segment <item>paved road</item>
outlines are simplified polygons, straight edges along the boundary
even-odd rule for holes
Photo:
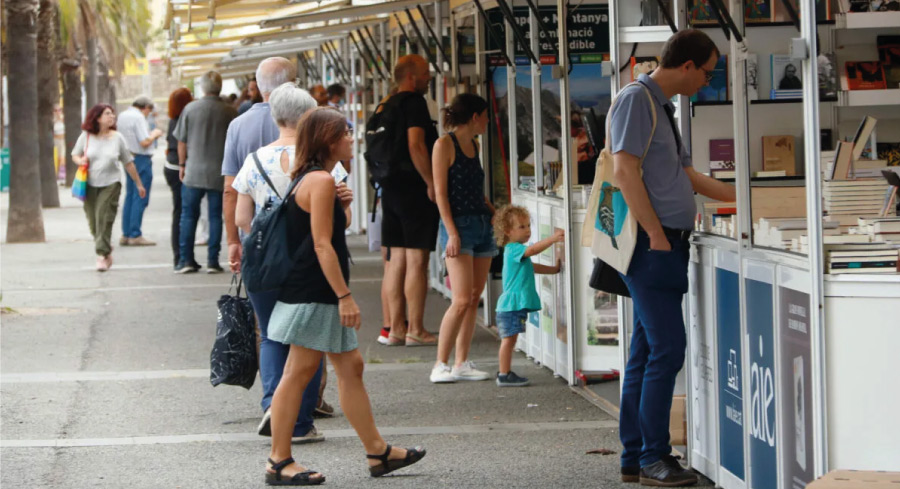
[[[145,235],[162,243],[154,247],[116,249],[113,271],[101,274],[93,270],[92,242],[79,203],[62,190],[63,208],[45,211],[46,244],[2,246],[2,307],[2,346],[0,350],[2,438],[0,484],[5,488],[261,488],[269,441],[254,434],[261,414],[259,382],[249,391],[229,386],[211,387],[208,381],[208,360],[216,322],[215,300],[228,289],[229,275],[173,275],[168,238],[170,195],[157,160],[151,203],[144,221]],[[362,448],[343,415],[316,423],[328,438],[324,443],[296,448],[297,460],[325,473],[330,487],[432,488],[441,487],[627,487],[617,480],[617,457],[585,454],[595,448],[619,449],[615,421],[576,394],[561,381],[517,353],[515,370],[533,379],[533,387],[500,390],[491,382],[433,386],[428,380],[435,348],[384,347],[375,342],[380,325],[380,264],[377,256],[364,252],[362,239],[353,238],[352,287],[364,314],[359,346],[367,362],[366,379],[378,425],[390,442],[403,445],[424,444],[430,452],[425,461],[396,476],[373,481],[367,474]],[[486,331],[478,329],[471,355],[482,367],[495,372],[497,340]],[[434,294],[428,296],[427,327],[435,332],[448,301]],[[325,397],[337,406],[336,380],[332,373]],[[7,201],[4,194],[2,221],[5,229]],[[117,242],[121,227],[117,222],[113,236]]]

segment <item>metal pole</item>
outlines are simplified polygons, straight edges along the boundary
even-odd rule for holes
[[[543,129],[541,95],[541,85],[542,67],[540,63],[536,63],[532,59],[531,64],[531,81],[533,137],[533,158],[535,182],[534,193],[536,193],[538,188],[543,186]],[[529,21],[531,48],[535,53],[539,53],[539,27],[537,22],[538,16],[534,11],[529,11]],[[518,164],[515,164],[514,176],[513,188],[518,188],[519,184],[518,177]],[[539,60],[540,54],[537,54]]]
[[[748,339],[747,308],[747,291],[744,266],[747,253],[752,247],[752,227],[750,181],[749,134],[749,105],[746,88],[746,47],[737,39],[744,30],[743,16],[738,16],[733,36],[728,36],[730,41],[730,52],[729,59],[734,77],[732,84],[733,92],[733,121],[735,150],[737,221],[738,259],[740,327],[741,364],[742,407],[745,421],[751,411],[750,358],[750,347]],[[747,488],[753,487],[750,459],[750,436],[745,422],[742,436],[743,447],[744,481]],[[731,11],[742,12],[742,0],[731,0]],[[723,29],[728,30],[727,24],[723,23]]]
[[[451,41],[451,52],[450,67],[452,74],[452,79],[453,81],[450,92],[456,96],[459,92],[458,88],[461,81],[459,62],[459,58],[460,54],[458,48],[457,36],[458,34],[458,26],[456,14],[451,9],[450,16],[449,36]]]
[[[564,220],[565,235],[566,269],[567,279],[564,284],[566,297],[572,300],[575,288],[574,284],[573,261],[575,247],[572,232],[572,213],[571,209],[572,191],[572,176],[571,117],[569,80],[568,71],[571,63],[568,52],[567,19],[568,0],[557,0],[558,20],[559,57],[558,62],[561,77],[559,81],[560,87],[561,133],[560,151],[561,161],[565,178],[563,185],[563,206],[566,216]],[[571,386],[575,385],[575,338],[570,335],[567,342],[567,371],[563,375]],[[570,306],[567,310],[567,320],[570,325],[575,325],[575,308]]]
[[[442,44],[442,16],[440,0],[434,2],[436,34],[432,31],[436,38],[437,45],[436,54],[437,61],[436,66],[438,68],[435,79],[436,103],[439,108],[443,108],[446,103],[445,99],[444,80],[444,59],[445,55]],[[439,134],[442,134],[444,130],[443,123],[443,117],[439,116],[437,122]],[[425,11],[420,6],[420,12],[426,26],[431,30],[431,27],[425,15]]]
[[[824,316],[824,277],[822,209],[822,199],[819,134],[820,130],[818,86],[814,83],[805,83],[803,89],[804,138],[805,171],[806,177],[808,234],[809,238],[810,314],[813,416],[814,477],[819,477],[829,470],[828,458],[827,399]],[[805,15],[800,16],[801,34],[808,54],[801,65],[807,80],[816,80],[818,71],[816,45],[817,28],[815,14],[816,0],[804,0],[798,4]]]
[[[381,53],[387,54],[387,31],[386,24],[384,23],[379,24],[379,57],[381,57]],[[388,82],[382,85],[383,94],[382,92],[379,99],[387,96],[390,89],[390,84],[393,77],[392,74],[393,63],[388,64],[385,59],[381,59],[387,74],[387,78]],[[392,49],[391,58],[396,58],[396,51]],[[372,38],[373,46],[374,44],[374,38]],[[370,38],[371,36],[371,32],[369,32]]]

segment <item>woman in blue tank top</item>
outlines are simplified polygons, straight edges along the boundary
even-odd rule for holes
[[[485,133],[488,123],[487,102],[476,94],[459,94],[444,112],[444,127],[453,131],[440,138],[434,146],[432,160],[436,199],[441,218],[440,241],[445,253],[452,291],[452,302],[442,320],[438,342],[437,359],[430,377],[433,383],[445,383],[467,380],[485,380],[490,377],[487,372],[479,371],[467,357],[474,332],[478,301],[486,282],[492,259],[498,252],[493,234],[492,219],[495,210],[484,193],[485,173],[480,162],[475,136]],[[453,366],[447,363],[455,344],[456,350]]]

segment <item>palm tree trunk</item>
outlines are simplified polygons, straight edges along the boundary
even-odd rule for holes
[[[99,58],[97,65],[97,103],[104,103],[112,106],[117,113],[118,111],[115,106],[115,101],[110,99],[110,87],[109,68],[101,52]]]
[[[97,41],[93,36],[89,36],[86,42],[87,58],[88,62],[85,75],[86,95],[86,106],[88,110],[99,102],[98,95],[98,82],[97,78],[98,68],[98,54]]]
[[[82,85],[80,65],[79,60],[67,60],[60,65],[63,73],[63,110],[65,129],[66,186],[71,188],[77,168],[70,153],[81,133],[82,115]]]
[[[40,176],[38,161],[39,152],[35,135],[37,131],[36,34],[37,0],[6,0],[7,20],[8,63],[16,69],[9,71],[9,112],[14,115],[16,122],[10,126],[10,152],[11,162],[9,207],[7,227],[7,242],[43,242],[45,238],[42,218]]]
[[[57,173],[55,166],[53,131],[53,109],[59,100],[58,79],[58,72],[55,52],[55,23],[56,11],[55,0],[39,0],[40,9],[38,16],[37,84],[38,98],[38,129],[37,136],[39,152],[42,204],[44,208],[60,207],[59,192],[56,180]]]

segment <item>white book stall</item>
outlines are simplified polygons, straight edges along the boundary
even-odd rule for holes
[[[900,137],[900,90],[888,45],[900,37],[900,12],[844,12],[840,1],[750,2],[712,0],[703,2],[674,2],[671,11],[678,28],[699,27],[711,36],[724,55],[713,82],[695,98],[677,97],[679,124],[698,171],[735,182],[738,197],[735,203],[712,203],[698,197],[698,218],[690,265],[690,290],[685,300],[688,352],[682,387],[687,396],[688,445],[685,449],[689,464],[723,488],[799,489],[831,469],[900,470],[900,417],[895,416],[900,397],[895,350],[900,343],[900,276],[897,266],[900,243],[900,221],[896,216],[896,186],[900,163],[895,154]],[[612,65],[623,66],[630,57],[656,57],[672,30],[667,26],[642,25],[641,2],[614,0],[611,6]],[[859,83],[861,65],[876,64],[881,73]],[[626,71],[614,83],[614,91],[631,81]]]

